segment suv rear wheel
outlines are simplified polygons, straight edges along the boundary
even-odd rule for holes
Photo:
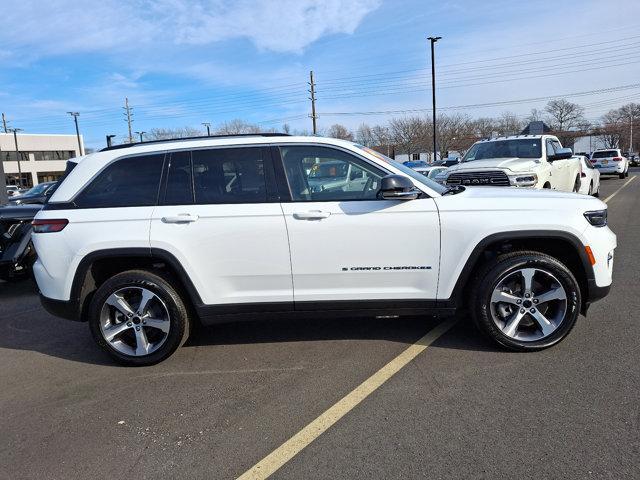
[[[572,329],[579,315],[581,300],[581,292],[577,281],[569,269],[555,258],[536,252],[514,252],[500,256],[493,262],[485,266],[476,278],[472,295],[472,310],[475,322],[480,331],[497,343],[512,350],[527,351],[543,349],[560,342]]]
[[[92,300],[89,311],[89,324],[92,335],[97,344],[119,363],[134,366],[143,366],[155,364],[165,359],[187,340],[189,332],[189,321],[188,312],[183,300],[168,280],[150,272],[142,270],[132,270],[115,275],[99,287]]]

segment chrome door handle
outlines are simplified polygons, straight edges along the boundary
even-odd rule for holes
[[[316,211],[299,212],[293,213],[293,217],[297,219],[304,220],[318,220],[328,218],[331,214],[330,212],[320,211],[314,210]]]
[[[172,223],[176,224],[185,223],[190,223],[194,222],[198,220],[198,215],[194,215],[183,213],[174,216],[170,216],[162,217],[161,220],[164,223]]]

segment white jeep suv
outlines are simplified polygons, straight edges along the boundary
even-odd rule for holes
[[[518,135],[520,136],[502,137],[476,142],[463,157],[460,163],[451,167],[437,178],[439,183],[450,185],[507,186],[541,188],[572,192],[577,192],[580,187],[580,163],[577,158],[573,158],[571,149],[562,147],[558,139],[551,135]]]
[[[602,149],[600,150],[596,150],[591,156],[591,163],[600,173],[600,175],[618,175],[620,179],[628,177],[629,163],[628,159],[623,156],[620,149]]]
[[[607,226],[607,206],[599,200],[572,194],[518,189],[445,187],[374,151],[347,141],[325,138],[257,135],[175,140],[109,148],[71,161],[65,179],[33,222],[33,241],[39,257],[34,266],[43,305],[53,314],[88,323],[95,341],[117,361],[131,365],[150,365],[170,356],[186,339],[191,327],[244,319],[324,316],[391,316],[425,314],[450,315],[461,309],[469,310],[479,330],[498,343],[514,350],[536,350],[556,344],[570,332],[580,312],[609,291],[616,238]]]

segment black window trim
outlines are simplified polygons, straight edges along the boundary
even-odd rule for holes
[[[373,168],[382,171],[386,176],[394,173],[367,158],[353,151],[337,145],[311,142],[280,142],[271,146],[273,157],[281,203],[314,203],[343,202],[384,201],[381,199],[358,199],[336,200],[307,200],[299,201],[293,200],[287,179],[280,148],[288,146],[317,147],[323,147],[343,152],[361,160]]]

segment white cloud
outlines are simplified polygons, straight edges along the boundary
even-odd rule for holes
[[[339,33],[352,34],[365,16],[380,5],[381,0],[180,0],[136,0],[125,2],[114,0],[95,0],[79,2],[72,0],[8,0],[3,7],[3,25],[21,25],[16,29],[5,28],[0,31],[0,39],[8,52],[19,50],[28,51],[30,55],[67,54],[82,52],[122,52],[157,48],[162,45],[207,45],[230,39],[247,38],[260,49],[281,52],[300,52],[311,43],[325,35]]]

